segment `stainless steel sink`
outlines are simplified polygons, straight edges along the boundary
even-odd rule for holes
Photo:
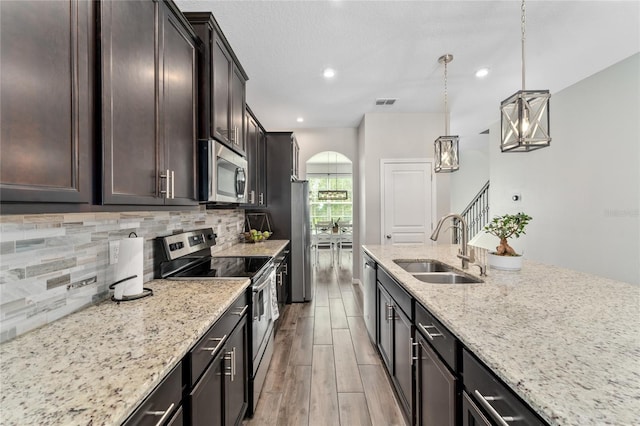
[[[393,261],[399,266],[408,272],[413,273],[438,272],[450,272],[453,268],[448,265],[436,260],[428,259],[397,259]]]
[[[444,272],[440,273],[416,273],[412,274],[415,278],[421,281],[429,283],[438,284],[461,284],[478,283],[482,283],[483,281],[474,277],[469,275],[452,272]]]

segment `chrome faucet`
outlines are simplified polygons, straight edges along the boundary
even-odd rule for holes
[[[462,260],[462,269],[468,269],[470,260],[472,262],[474,261],[473,256],[469,254],[468,245],[468,234],[467,225],[465,219],[460,215],[455,213],[451,213],[444,216],[439,220],[435,229],[430,237],[431,240],[436,241],[438,237],[440,231],[443,224],[447,219],[452,218],[458,219],[461,223],[461,230],[462,234],[461,247],[457,256],[459,258]]]

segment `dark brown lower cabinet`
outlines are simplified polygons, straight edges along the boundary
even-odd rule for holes
[[[439,358],[435,351],[420,333],[416,332],[417,349],[416,384],[416,425],[456,426],[456,383],[457,379],[454,375]]]
[[[223,425],[223,379],[225,360],[225,354],[221,350],[213,360],[189,395],[189,401],[191,425]]]
[[[213,358],[200,378],[189,393],[188,402],[190,424],[194,426],[222,426],[237,425],[241,423],[248,406],[248,353],[247,349],[248,335],[247,319],[245,315],[228,336],[226,331],[219,329],[220,333],[226,334],[220,337],[205,335],[206,344],[194,350],[214,353]],[[222,347],[217,349],[222,342]]]
[[[410,319],[401,308],[401,304],[396,301],[387,290],[386,284],[392,286],[397,284],[388,282],[384,283],[378,282],[378,322],[379,326],[377,343],[384,362],[395,386],[405,413],[408,419],[412,418],[413,373],[412,324]]]
[[[229,364],[225,372],[224,395],[225,410],[224,423],[226,426],[239,425],[244,417],[248,404],[248,352],[247,348],[248,336],[248,328],[246,315],[230,337],[225,347],[225,358]]]
[[[464,390],[462,396],[462,418],[463,426],[491,426],[491,424],[469,396]]]
[[[182,367],[182,363],[179,363],[166,377],[123,424],[125,426],[145,426],[164,425],[183,426],[182,396],[183,382]]]

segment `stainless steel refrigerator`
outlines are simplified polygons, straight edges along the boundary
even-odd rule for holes
[[[308,181],[292,181],[291,184],[291,256],[291,302],[304,302],[312,300],[314,292],[314,288],[311,276],[310,247],[311,249],[311,232],[309,206],[309,185]]]

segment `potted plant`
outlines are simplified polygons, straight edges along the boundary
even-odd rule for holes
[[[495,252],[489,253],[489,265],[496,269],[509,270],[520,270],[522,265],[522,256],[516,253],[514,249],[508,244],[508,239],[512,237],[519,238],[525,231],[526,226],[533,218],[522,212],[515,214],[506,214],[502,216],[495,217],[490,223],[483,228],[485,232],[496,236],[501,240]]]

